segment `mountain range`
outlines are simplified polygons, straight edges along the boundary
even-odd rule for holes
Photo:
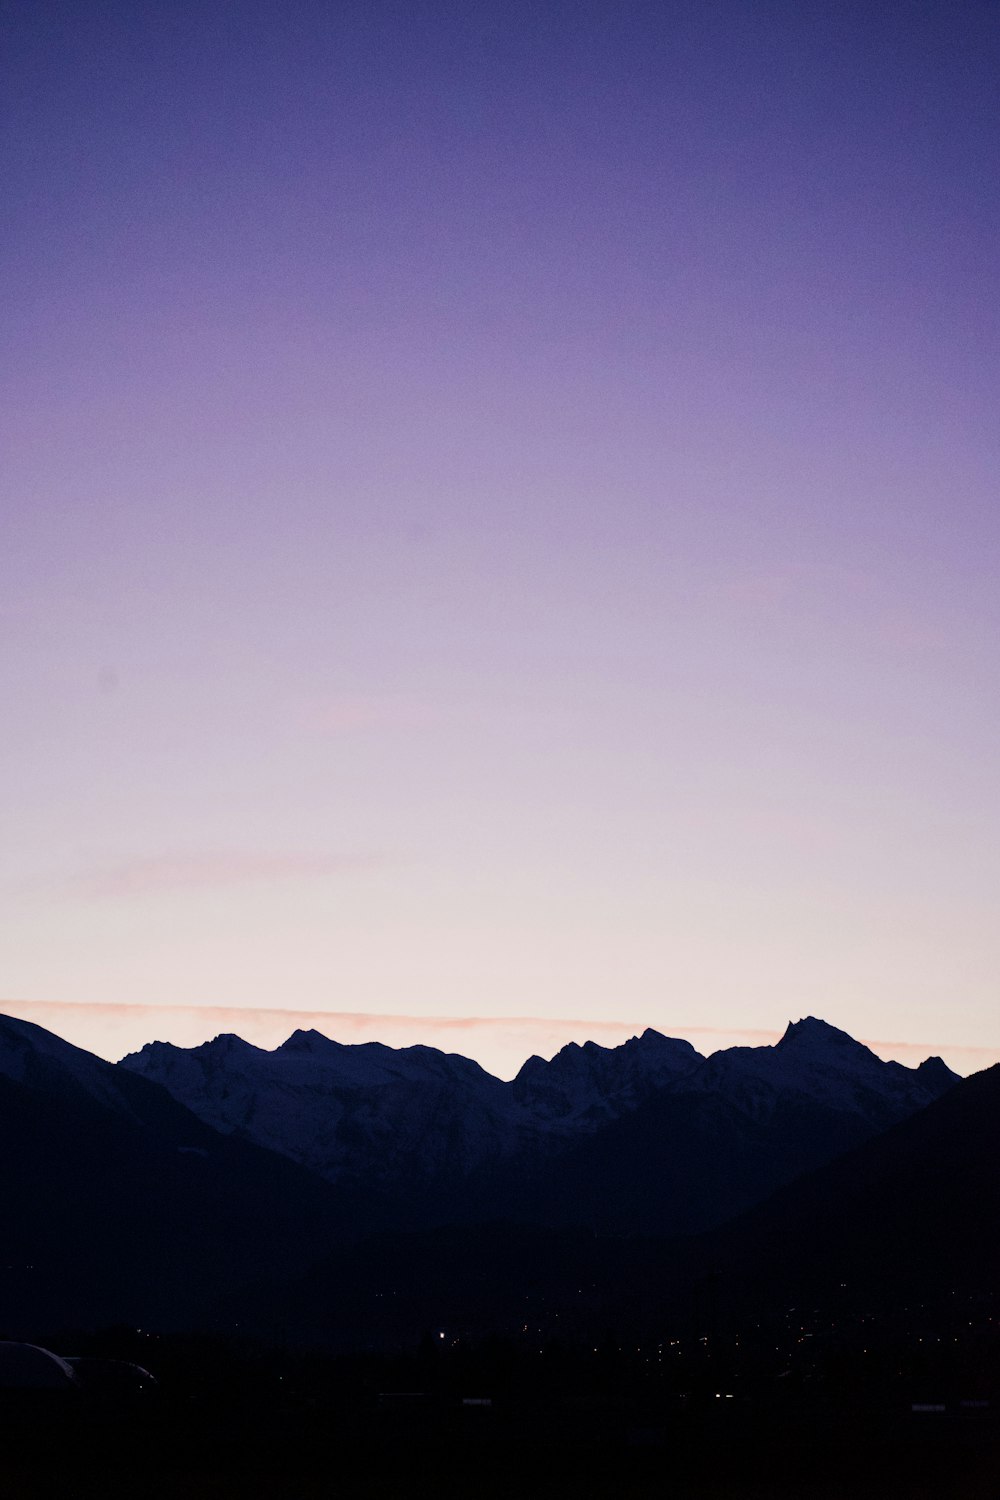
[[[957,1077],[936,1057],[912,1069],[882,1059],[841,1031],[812,1017],[791,1024],[775,1046],[735,1047],[705,1058],[688,1043],[649,1030],[617,1047],[570,1043],[548,1061],[532,1056],[508,1084],[463,1057],[420,1045],[398,1050],[375,1043],[347,1046],[301,1030],[271,1052],[226,1035],[191,1050],[156,1041],[122,1060],[121,1068],[158,1084],[212,1128],[280,1153],[329,1182],[369,1197],[374,1223],[413,1225],[502,1218],[553,1226],[584,1225],[608,1232],[682,1233],[708,1228],[759,1200],[776,1187],[918,1110],[952,1086]]]
[[[934,1163],[936,1192],[955,1195],[995,1231],[996,1172],[981,1176],[978,1142],[995,1137],[995,1087],[957,1078],[936,1058],[914,1069],[881,1060],[847,1034],[812,1017],[792,1024],[774,1047],[730,1048],[705,1059],[688,1044],[648,1031],[617,1048],[570,1044],[549,1061],[532,1057],[510,1083],[492,1077],[472,1061],[425,1047],[344,1046],[313,1032],[298,1032],[272,1052],[226,1036],[189,1050],[154,1042],[116,1065],[103,1061],[26,1022],[0,1016],[0,1121],[6,1147],[0,1162],[0,1333],[37,1338],[40,1328],[125,1323],[180,1328],[233,1325],[244,1318],[300,1336],[313,1324],[365,1341],[386,1286],[392,1285],[417,1319],[465,1287],[486,1322],[521,1300],[525,1283],[564,1287],[598,1273],[617,1286],[662,1286],[667,1268],[711,1257],[748,1266],[783,1260],[761,1251],[778,1237],[794,1260],[820,1221],[844,1262],[880,1203],[897,1194],[893,1222],[912,1225],[934,1210],[920,1199],[921,1160]],[[961,1203],[953,1201],[951,1224],[963,1223]]]

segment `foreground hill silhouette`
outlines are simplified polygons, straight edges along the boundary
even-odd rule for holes
[[[151,1322],[166,1327],[196,1324],[211,1297],[238,1284],[303,1266],[330,1243],[337,1212],[328,1186],[284,1158],[210,1129],[159,1086],[91,1056],[27,1022],[0,1017],[0,1200],[3,1210],[0,1238],[0,1326],[8,1336],[33,1336],[42,1328],[121,1322]]]
[[[983,1291],[1000,1295],[1000,1064],[965,1079],[935,1103],[863,1145],[797,1180],[709,1239],[717,1266],[735,1281],[738,1297],[782,1296],[791,1287],[803,1295],[844,1283],[861,1297],[908,1299]]]

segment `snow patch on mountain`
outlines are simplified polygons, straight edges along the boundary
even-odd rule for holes
[[[509,1154],[515,1144],[508,1115],[506,1087],[472,1060],[422,1045],[397,1049],[378,1043],[343,1045],[315,1031],[298,1031],[272,1052],[224,1035],[191,1050],[156,1042],[123,1059],[122,1066],[159,1082],[214,1128],[226,1133],[237,1133],[289,1156],[332,1180],[344,1174],[398,1177],[407,1171],[468,1173],[488,1157]]]
[[[503,1083],[467,1058],[422,1045],[398,1049],[379,1043],[342,1044],[316,1031],[298,1031],[271,1052],[226,1035],[191,1050],[156,1042],[123,1059],[121,1066],[159,1082],[203,1120],[220,1131],[239,1134],[289,1156],[332,1181],[345,1176],[377,1181],[466,1180],[518,1163],[525,1172],[660,1095],[716,1095],[750,1120],[766,1119],[788,1101],[856,1117],[875,1130],[930,1102],[956,1079],[939,1059],[912,1070],[880,1060],[870,1049],[825,1022],[809,1017],[791,1024],[775,1046],[730,1048],[705,1059],[690,1043],[649,1030],[617,1047],[570,1043],[549,1060],[530,1057],[511,1083]]]
[[[942,1062],[939,1069],[907,1068],[897,1062],[886,1062],[847,1033],[813,1016],[789,1023],[781,1039],[772,1046],[734,1047],[714,1054],[692,1080],[693,1088],[726,1094],[756,1119],[771,1112],[779,1098],[797,1095],[833,1110],[860,1115],[877,1125],[926,1105],[958,1079]]]
[[[695,1070],[705,1060],[688,1041],[668,1038],[650,1028],[615,1048],[605,1048],[593,1042],[566,1044],[549,1063],[536,1056],[527,1060],[511,1084],[512,1100],[527,1112],[552,1125],[562,1124],[576,1130],[593,1128],[637,1106],[654,1089],[666,1087]]]

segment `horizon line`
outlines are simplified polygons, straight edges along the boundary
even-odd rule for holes
[[[147,1014],[174,1015],[190,1019],[239,1017],[274,1023],[285,1017],[294,1020],[318,1020],[328,1024],[338,1022],[350,1029],[378,1026],[411,1026],[466,1033],[519,1029],[528,1031],[577,1030],[602,1034],[629,1032],[637,1036],[649,1028],[663,1035],[710,1037],[722,1036],[760,1039],[757,1045],[773,1045],[783,1033],[773,1028],[731,1026],[679,1025],[675,1032],[661,1032],[658,1027],[629,1020],[601,1020],[552,1016],[452,1016],[439,1014],[348,1011],[302,1007],[108,1001],[68,1001],[0,999],[0,1007],[14,1006],[19,1010],[102,1013],[109,1018],[137,1018]],[[930,1056],[946,1051],[1000,1060],[1000,1048],[953,1042],[920,1042],[859,1037],[855,1039],[875,1051],[899,1051]]]

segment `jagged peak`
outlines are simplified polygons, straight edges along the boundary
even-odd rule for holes
[[[138,1049],[125,1055],[120,1059],[121,1063],[127,1065],[138,1059],[150,1060],[167,1057],[201,1057],[207,1053],[212,1056],[230,1056],[245,1052],[258,1053],[263,1050],[234,1033],[220,1033],[200,1044],[186,1047],[173,1042],[156,1039],[144,1044]]]
[[[547,1064],[543,1059],[539,1059],[545,1067],[553,1067],[558,1071],[568,1067],[573,1068],[577,1067],[586,1059],[592,1059],[608,1050],[591,1041],[585,1041],[582,1045],[574,1040],[562,1045]]]
[[[952,1071],[939,1055],[934,1054],[927,1057],[918,1065],[917,1071],[927,1071],[944,1069],[951,1074]]]
[[[931,1055],[919,1064],[916,1070],[917,1075],[927,1082],[942,1089],[948,1088],[959,1081],[959,1076],[937,1055]]]
[[[218,1052],[259,1051],[235,1033],[220,1033],[204,1044],[205,1047]]]
[[[179,1050],[174,1043],[158,1039],[155,1039],[145,1043],[133,1052],[124,1055],[121,1062],[127,1062],[134,1058],[156,1056],[166,1052],[173,1052]]]
[[[548,1066],[547,1060],[537,1054],[532,1054],[525,1061],[518,1070],[513,1081],[514,1085],[519,1081],[542,1073]]]
[[[797,1021],[789,1021],[784,1033],[776,1045],[776,1050],[794,1047],[798,1049],[803,1047],[846,1048],[869,1050],[846,1032],[817,1017],[807,1016]]]
[[[640,1035],[632,1037],[623,1045],[628,1048],[648,1051],[681,1053],[696,1058],[701,1056],[693,1045],[687,1039],[668,1036],[648,1026]]]
[[[289,1052],[310,1053],[318,1053],[331,1050],[342,1051],[344,1046],[314,1028],[306,1029],[296,1029],[282,1044],[275,1049],[279,1053]]]

